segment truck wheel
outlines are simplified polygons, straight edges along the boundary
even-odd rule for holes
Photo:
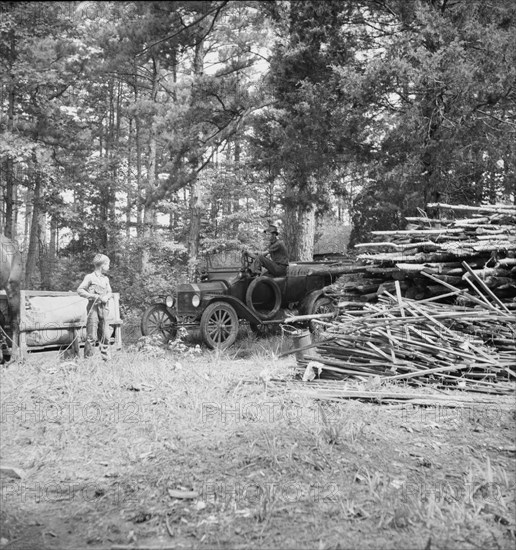
[[[280,288],[274,279],[270,277],[264,276],[253,279],[246,292],[246,303],[256,316],[263,320],[269,320],[275,317],[280,308],[282,299]],[[264,307],[269,308],[264,310]]]
[[[175,316],[170,313],[164,304],[154,304],[146,309],[141,320],[141,331],[144,336],[160,335],[165,343],[174,338],[177,333],[177,320]]]
[[[211,349],[215,349],[224,350],[231,346],[236,340],[239,328],[238,316],[234,308],[229,304],[222,302],[216,302],[209,305],[205,310],[202,315],[200,323],[201,336],[206,345]]]
[[[315,300],[308,313],[309,314],[333,313],[337,316],[338,310],[329,297],[321,296]],[[309,321],[309,329],[313,336],[316,341],[321,339],[321,335],[324,329],[322,324],[313,321]]]

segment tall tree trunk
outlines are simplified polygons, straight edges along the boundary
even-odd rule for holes
[[[103,176],[101,180],[101,202],[99,206],[99,246],[104,251],[108,251],[110,247],[112,224],[113,220],[111,216],[114,211],[114,205],[115,195],[112,190],[112,182],[116,175],[113,171],[113,155],[115,131],[115,102],[114,81],[111,79],[108,83],[108,91],[107,122],[101,122],[101,132],[103,129],[104,140],[100,142],[100,157],[104,159],[104,163]]]
[[[234,142],[234,167],[236,172],[238,173],[240,163],[241,147],[240,141],[237,137]],[[232,211],[235,213],[240,211],[240,206],[238,194],[238,190],[235,197],[233,195],[232,202]],[[234,231],[235,235],[238,234],[240,224],[239,224],[238,220],[235,220],[232,225],[232,230]]]
[[[111,139],[111,145],[109,158],[110,168],[109,172],[111,175],[108,187],[108,210],[107,214],[108,218],[107,247],[108,251],[114,250],[117,246],[119,239],[118,229],[119,225],[116,213],[116,193],[118,178],[118,156],[120,148],[120,128],[121,106],[121,85],[118,81],[115,88],[113,85],[112,116],[110,137]]]
[[[151,117],[149,125],[148,151],[147,168],[147,177],[143,218],[143,235],[146,240],[150,240],[154,232],[154,228],[156,217],[156,206],[154,194],[156,186],[156,182],[157,176],[156,172],[157,162],[157,140],[156,131],[154,123],[154,117]],[[153,58],[153,74],[151,96],[151,101],[155,104],[157,95],[159,74],[159,62],[157,58]],[[146,271],[148,267],[150,256],[148,246],[144,246],[141,255],[141,265],[142,271]]]
[[[149,242],[154,232],[155,218],[155,206],[156,206],[152,197],[152,191],[155,185],[156,157],[156,138],[152,130],[149,140],[149,152],[147,168],[147,199],[144,205],[143,216],[143,237]],[[142,248],[141,263],[142,272],[148,268],[150,258],[149,249],[147,245]]]
[[[132,156],[133,140],[133,120],[131,117],[129,120],[127,152],[127,165],[126,188],[126,206],[125,210],[126,218],[126,237],[130,238],[131,232],[131,218],[133,197],[132,182],[131,178],[133,155]]]
[[[56,268],[57,258],[58,224],[54,216],[52,216],[50,222],[50,238],[47,255],[46,254],[47,262],[47,267],[45,271],[45,277],[43,277],[43,284],[45,289],[52,290],[54,277],[53,276]]]
[[[285,195],[285,240],[291,259],[298,261],[312,261],[314,245],[316,224],[315,221],[315,212],[316,208],[312,201],[308,203],[300,197],[299,181],[294,184],[287,181],[287,185]],[[316,181],[314,176],[308,176],[301,187],[306,193],[313,194],[317,188]]]
[[[38,265],[41,277],[40,281],[40,289],[49,290],[51,285],[50,262],[48,251],[47,232],[47,214],[40,208],[38,219]]]
[[[296,256],[299,261],[313,261],[313,255],[315,231],[315,206],[311,205],[308,209],[300,209],[298,220],[298,228],[297,251]]]
[[[16,241],[16,215],[15,208],[17,197],[17,187],[14,175],[14,167],[12,159],[9,158],[4,162],[6,183],[5,188],[5,219],[4,232],[7,237]]]
[[[156,153],[156,137],[155,133],[152,129],[149,138],[149,147],[147,167],[147,199],[144,210],[144,237],[149,238],[151,237],[154,231],[155,211],[155,204],[153,200],[152,193],[156,185],[156,162],[157,158]]]
[[[136,137],[136,187],[137,191],[136,204],[136,214],[137,236],[142,239],[143,235],[143,216],[144,192],[142,174],[142,158],[141,135],[141,124],[138,114],[135,117]]]
[[[313,261],[313,255],[316,225],[316,207],[312,199],[307,206],[301,204],[298,208],[298,229],[297,256],[300,261]],[[310,195],[314,195],[318,187],[317,184],[316,176],[312,174],[307,179],[304,188]]]
[[[295,261],[300,260],[297,253],[298,247],[298,231],[299,227],[298,218],[298,209],[290,203],[285,206],[284,227],[283,235],[286,246],[289,253],[289,257],[291,261]]]
[[[23,250],[27,250],[30,239],[31,222],[32,218],[33,206],[33,191],[27,187],[25,199],[26,207],[24,221],[23,246]]]
[[[188,251],[189,255],[188,268],[188,276],[192,281],[198,265],[198,259],[200,243],[200,238],[202,214],[202,186],[197,177],[192,183],[190,189],[190,222]],[[204,57],[205,53],[203,40],[199,39],[196,45],[193,65],[194,69],[194,74],[196,78],[201,77],[204,71]],[[198,165],[202,160],[196,157],[195,162]],[[197,167],[193,166],[194,170]]]
[[[202,207],[202,186],[199,180],[197,179],[191,184],[190,191],[190,222],[188,250],[189,251],[188,272],[188,276],[192,281],[197,267],[200,242],[200,238],[203,208]]]
[[[41,178],[39,170],[34,170],[34,190],[32,204],[32,216],[29,241],[25,270],[25,278],[24,287],[28,289],[33,289],[37,284],[37,280],[36,267],[39,254],[39,229],[40,219],[41,197]]]
[[[104,169],[100,172],[102,174],[98,181],[98,185],[100,185],[100,195],[101,199],[96,205],[96,219],[97,225],[96,244],[101,250],[105,250],[107,242],[107,194],[106,192],[107,180]],[[104,165],[107,156],[107,152],[109,148],[109,142],[108,131],[105,126],[103,116],[99,122],[99,133],[98,154],[100,159],[104,159]]]
[[[177,52],[176,48],[173,48],[170,61],[171,65],[173,86],[171,96],[173,102],[175,103],[177,100],[176,86],[177,84],[177,75],[178,59]],[[169,224],[170,238],[174,239],[175,234],[175,230],[178,225],[178,214],[176,210],[172,207],[169,216]],[[171,200],[173,204],[178,205],[180,201],[179,194],[176,194]]]
[[[142,177],[142,156],[141,133],[141,121],[139,113],[138,114],[139,91],[137,79],[136,78],[133,86],[134,98],[134,102],[136,107],[136,111],[134,116],[135,126],[135,154],[136,176],[136,195],[135,199],[136,213],[136,229],[138,238],[142,239],[144,234],[143,217],[143,210],[145,198],[144,194],[145,192]],[[133,65],[133,70],[135,75],[138,73],[138,68],[135,57]]]
[[[9,156],[5,162],[5,175],[6,179],[5,198],[5,223],[4,232],[7,237],[16,240],[17,235],[16,226],[16,214],[17,186],[14,174],[14,162]],[[8,103],[7,128],[8,132],[12,133],[14,126],[15,100],[15,91],[14,84],[11,79],[8,85]],[[8,60],[9,72],[12,72],[16,57],[16,42],[14,30],[12,28],[9,32],[9,47],[7,56]]]

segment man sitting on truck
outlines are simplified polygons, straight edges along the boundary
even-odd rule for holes
[[[252,265],[252,270],[253,274],[257,275],[261,274],[262,268],[265,268],[269,274],[275,277],[280,277],[286,275],[289,262],[288,253],[284,242],[278,238],[278,231],[276,225],[269,225],[269,227],[263,232],[269,236],[269,241],[268,250],[261,252],[252,252],[246,251],[247,255],[255,260]]]

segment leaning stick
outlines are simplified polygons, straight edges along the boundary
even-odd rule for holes
[[[374,344],[371,342],[366,342],[366,346],[367,345],[375,351],[381,356],[388,360],[388,361],[392,361],[392,358],[390,357]]]
[[[492,305],[487,299],[483,293],[481,293],[479,289],[473,283],[468,277],[463,278],[472,289],[480,298],[482,300],[489,306],[493,306]]]
[[[401,316],[405,319],[405,314],[401,292],[401,287],[400,282],[397,280],[395,281],[396,299],[400,309]],[[407,340],[409,337],[408,330],[405,326],[405,332]],[[391,295],[389,296],[393,299],[395,298]]]
[[[277,322],[279,323],[286,323],[312,320],[321,319],[327,319],[335,316],[335,313],[331,312],[323,313],[315,314],[288,316],[284,319]]]
[[[448,293],[420,300],[419,299],[419,303],[426,303],[435,301],[449,297],[454,296],[455,296],[461,291],[454,291],[449,293]]]
[[[429,315],[420,308],[413,302],[412,307],[421,314],[432,323],[439,327],[442,330],[451,336],[452,338],[456,339],[460,336],[457,333],[451,330],[447,327]],[[446,350],[451,353],[455,353],[457,352],[450,350]],[[477,347],[472,345],[472,349]],[[441,348],[436,348],[439,349]]]
[[[396,375],[389,377],[389,381],[394,380],[404,379],[422,376],[425,376],[429,374],[434,374],[442,372],[452,371],[465,369],[471,366],[468,364],[461,365],[456,365],[426,369],[411,373]]]
[[[507,307],[500,300],[489,288],[476,274],[464,260],[462,263],[463,266],[469,273],[478,283],[481,287],[499,306],[509,314],[511,313]]]
[[[486,303],[468,293],[467,291],[459,289],[456,287],[424,271],[422,271],[421,274],[432,280],[441,284],[451,290],[454,291],[472,301],[485,308],[486,307]],[[488,309],[495,311],[499,312],[500,311],[491,304],[490,304]]]

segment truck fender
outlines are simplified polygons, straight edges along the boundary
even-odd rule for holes
[[[300,305],[300,314],[310,314],[317,299],[324,295],[323,289],[319,289],[311,292],[303,299]]]
[[[249,308],[241,301],[233,296],[227,295],[219,295],[211,297],[207,302],[206,305],[216,302],[224,302],[232,305],[237,313],[238,317],[246,320],[253,324],[261,324],[262,320]]]

